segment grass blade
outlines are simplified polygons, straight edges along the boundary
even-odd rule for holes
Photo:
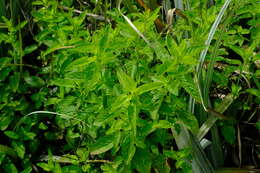
[[[206,120],[200,128],[198,133],[197,136],[197,137],[200,141],[207,133],[215,123],[218,119],[218,117],[214,115],[212,115],[210,114],[209,118]],[[216,112],[223,113],[227,110],[228,107],[233,103],[234,99],[235,99],[233,95],[229,94],[230,95],[227,95],[221,103],[216,109]]]
[[[199,65],[197,67],[196,71],[199,75],[200,74],[205,58],[206,55],[209,47],[213,38],[214,35],[221,20],[227,8],[231,2],[231,0],[226,0],[219,13],[210,30],[209,35],[205,43],[205,49],[201,52],[199,60]]]
[[[129,18],[126,16],[121,12],[121,8],[120,8],[122,0],[119,0],[118,4],[118,8],[120,15],[124,16],[123,17],[127,22],[134,30],[148,45],[152,47],[150,43],[146,37],[139,31]]]

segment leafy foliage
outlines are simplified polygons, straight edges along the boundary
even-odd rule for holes
[[[71,172],[138,172],[142,173],[157,172],[190,172],[194,168],[193,159],[196,154],[189,146],[179,150],[176,146],[175,133],[181,134],[182,126],[195,136],[204,122],[197,111],[189,111],[189,95],[195,100],[196,107],[200,107],[205,97],[196,78],[196,67],[208,33],[223,2],[218,1],[207,9],[204,2],[190,2],[191,9],[183,10],[182,18],[176,17],[173,24],[167,27],[159,34],[155,22],[163,17],[155,2],[147,3],[150,10],[140,11],[138,3],[131,1],[124,2],[124,7],[119,11],[114,3],[99,1],[90,1],[84,5],[83,1],[64,0],[60,1],[50,0],[37,0],[32,2],[33,8],[31,14],[34,22],[33,39],[22,28],[31,27],[30,21],[17,21],[3,17],[5,30],[0,30],[0,43],[5,51],[0,58],[0,135],[2,139],[0,146],[0,172]],[[236,115],[239,111],[243,111],[238,120],[247,112],[256,112],[259,99],[259,69],[257,65],[259,57],[256,53],[259,43],[259,30],[256,26],[259,16],[258,3],[249,0],[245,0],[242,7],[235,1],[229,11],[234,17],[227,15],[213,39],[204,67],[212,56],[221,66],[213,69],[208,98],[212,104],[213,111],[222,100],[214,90],[220,90],[224,96],[230,93],[238,99],[227,109],[227,115]],[[233,145],[236,141],[235,121],[219,120],[218,125],[226,141]],[[122,16],[122,11],[149,42],[143,40]],[[239,24],[246,18],[248,21],[245,28]],[[221,109],[214,114],[223,118]],[[207,68],[202,68],[202,75],[207,74]],[[240,57],[233,59],[227,57],[232,55]],[[248,123],[255,115],[248,117]],[[259,123],[255,123],[255,127],[259,129]],[[94,15],[90,11],[101,15]]]

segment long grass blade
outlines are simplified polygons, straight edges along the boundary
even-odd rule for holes
[[[37,114],[44,114],[57,115],[64,119],[70,120],[71,119],[76,120],[84,124],[86,124],[85,122],[80,119],[76,118],[76,116],[71,116],[66,114],[60,113],[49,111],[36,111],[32,112],[26,115],[19,120],[16,124],[14,128],[15,131],[26,119],[27,118],[32,115]]]
[[[174,0],[175,9],[176,8],[177,8],[181,10],[185,9],[184,8],[183,5],[183,1],[181,0]]]
[[[210,45],[214,35],[215,35],[215,33],[220,22],[227,8],[231,2],[231,0],[226,0],[219,13],[211,28],[207,39],[205,43],[205,48],[201,53],[199,59],[199,65],[197,67],[196,72],[200,74],[205,58]]]
[[[118,5],[118,10],[121,16],[123,16],[123,17],[127,22],[134,30],[148,45],[152,47],[150,43],[146,37],[142,34],[132,22],[130,19],[121,12],[121,7],[120,9],[122,1],[123,0],[119,0]]]
[[[206,120],[200,128],[197,135],[197,137],[200,141],[203,138],[215,123],[218,119],[220,117],[210,114],[209,118]],[[229,94],[228,94],[221,103],[216,109],[215,111],[221,113],[221,114],[225,112],[227,109],[233,102],[235,98],[233,95]]]

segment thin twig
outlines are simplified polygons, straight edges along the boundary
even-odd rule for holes
[[[86,13],[86,16],[91,17],[97,20],[105,21],[110,22],[110,20],[105,18],[104,16],[99,15],[90,13]],[[65,10],[70,10],[70,8],[67,8],[69,7],[59,5],[58,7]],[[76,9],[73,9],[74,14],[75,13],[81,14],[84,12]]]
[[[4,66],[23,66],[32,68],[37,69],[39,69],[39,67],[33,65],[25,64],[7,64]]]

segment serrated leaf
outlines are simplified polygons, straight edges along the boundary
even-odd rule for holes
[[[110,113],[112,113],[116,111],[124,106],[127,106],[129,102],[130,98],[129,99],[128,95],[123,94],[119,96],[118,96],[111,106]]]
[[[181,87],[183,87],[187,93],[189,93],[197,102],[201,102],[200,95],[197,87],[194,82],[194,81],[191,76],[184,76],[181,81]]]
[[[122,153],[122,155],[127,165],[129,165],[131,162],[135,154],[136,150],[136,148],[133,141],[130,139],[130,135],[126,135],[124,140],[123,141],[121,145]]]
[[[103,153],[111,149],[112,147],[113,149],[114,143],[114,137],[111,135],[107,136],[104,136],[99,138],[95,143],[90,145],[89,150],[90,148],[90,153],[91,155],[95,155]]]
[[[88,65],[89,64],[95,61],[96,59],[96,57],[83,57],[75,60],[66,67],[66,71],[68,71],[74,69],[81,68]]]
[[[50,81],[51,86],[52,85],[56,85],[61,87],[65,87],[72,88],[76,87],[76,85],[75,80],[71,79],[67,79],[57,78],[55,79]]]
[[[162,82],[152,82],[150,83],[144,84],[138,87],[135,92],[136,92],[136,95],[140,95],[146,92],[160,88],[164,85]]]
[[[131,92],[135,90],[136,88],[136,82],[121,69],[120,68],[117,72],[117,76],[119,81],[122,86],[127,92]]]
[[[159,122],[154,124],[152,127],[155,128],[162,128],[166,129],[171,128],[173,127],[172,123],[168,122],[170,121],[164,120],[159,120]]]

